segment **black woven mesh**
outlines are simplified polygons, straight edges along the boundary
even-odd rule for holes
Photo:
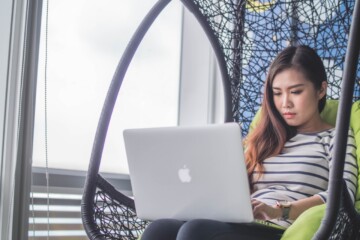
[[[292,1],[266,0],[261,1],[229,0],[194,0],[201,11],[207,18],[209,23],[219,39],[227,64],[227,69],[232,88],[233,117],[237,121],[242,122],[244,135],[246,135],[250,124],[261,103],[262,88],[267,69],[278,52],[290,44],[305,44],[314,48],[323,59],[327,72],[329,83],[328,97],[334,99],[339,98],[342,73],[352,13],[355,1],[325,0],[321,1],[305,0]],[[356,87],[358,94],[353,98],[359,98],[359,82]],[[358,73],[358,81],[360,78]]]
[[[122,202],[115,200],[114,197],[103,191],[99,190],[96,194],[95,198],[94,209],[95,213],[94,216],[100,231],[106,239],[127,239],[131,240],[136,239],[140,236],[143,231],[148,224],[149,223],[138,218],[135,211],[131,208],[127,206]]]
[[[97,175],[97,189],[95,194],[93,206],[94,208],[94,219],[98,228],[96,232],[100,232],[101,236],[107,239],[120,239],[133,240],[138,239],[141,234],[149,222],[139,219],[136,214],[134,200],[117,191],[115,188],[100,175]]]
[[[359,229],[360,224],[359,219],[348,214],[347,210],[343,208],[341,208],[334,227],[332,234],[329,239],[330,240],[359,240],[360,238],[360,227]]]
[[[335,225],[329,238],[329,240],[360,240],[360,216],[355,210],[352,202],[350,199],[349,193],[347,190],[345,180],[343,184],[343,189],[341,197],[341,203],[338,215],[336,221]]]

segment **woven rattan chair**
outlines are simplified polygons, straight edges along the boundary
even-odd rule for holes
[[[351,19],[356,0],[320,1],[290,1],[192,0],[182,0],[183,5],[193,13],[202,27],[211,43],[217,59],[223,82],[225,101],[225,122],[233,121],[242,122],[242,131],[246,136],[250,124],[261,102],[261,89],[268,66],[277,53],[289,44],[305,44],[315,48],[324,61],[329,79],[329,89],[328,96],[335,99],[339,98],[346,52],[351,22],[360,28],[359,16]],[[134,201],[118,191],[98,173],[106,135],[117,96],[128,67],[143,37],[157,16],[163,11],[170,0],[159,0],[140,24],[124,53],[114,75],[103,107],[94,142],[82,200],[82,217],[85,230],[90,239],[137,239],[149,222],[137,218]],[[337,163],[340,170],[330,182],[330,196],[326,218],[314,239],[359,239],[359,216],[352,205],[347,204],[347,193],[342,194],[341,173],[343,163],[341,153],[345,146],[337,145],[339,154]],[[359,34],[353,26],[352,42],[347,57],[347,71],[344,76],[343,97],[340,101],[341,114],[339,114],[338,125],[346,127],[349,121],[350,103],[359,98],[359,84],[354,84],[355,77],[359,78],[358,56],[359,48]],[[358,16],[359,14],[359,2],[356,7]],[[347,132],[337,127],[343,133]]]

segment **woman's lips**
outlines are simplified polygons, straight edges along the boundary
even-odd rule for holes
[[[289,119],[290,119],[294,118],[296,114],[295,113],[287,112],[285,113],[283,113],[284,118]]]

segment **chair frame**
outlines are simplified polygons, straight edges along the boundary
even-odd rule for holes
[[[343,173],[346,153],[347,133],[349,127],[351,106],[352,104],[352,97],[354,90],[360,47],[360,1],[358,0],[355,5],[346,54],[345,63],[343,74],[342,91],[339,103],[339,109],[342,110],[337,112],[336,134],[337,138],[333,146],[334,155],[333,159],[334,163],[330,176],[332,176],[329,180],[329,195],[325,215],[319,228],[313,239],[316,240],[325,239],[329,239],[330,235],[335,224],[338,213],[340,208],[341,198],[339,193],[343,192]]]
[[[87,234],[90,239],[106,239],[104,235],[100,230],[95,218],[94,205],[94,199],[98,190],[102,191],[108,194],[116,201],[128,207],[129,212],[136,218],[136,211],[134,201],[130,198],[122,194],[113,188],[111,184],[101,177],[99,170],[102,154],[107,133],[115,103],[127,69],[134,55],[144,36],[154,21],[171,0],[159,0],[145,17],[134,34],[127,47],[117,67],[109,88],[103,107],[98,124],[85,183],[81,207],[82,217],[84,227]],[[342,172],[344,165],[346,135],[349,125],[351,98],[354,88],[357,64],[359,55],[360,29],[355,26],[360,26],[360,1],[358,0],[355,5],[351,30],[346,57],[343,85],[342,87],[343,91],[339,109],[343,110],[338,114],[337,129],[337,135],[339,139],[336,143],[334,147],[336,154],[334,158],[335,164],[332,174],[334,177],[330,181],[328,205],[325,216],[320,228],[313,239],[328,239],[335,224],[337,215],[341,200],[337,193],[342,192]],[[231,98],[232,90],[238,86],[230,86],[230,78],[237,78],[234,69],[241,68],[241,62],[229,67],[225,59],[230,57],[224,53],[224,46],[219,42],[219,38],[215,35],[215,31],[209,25],[207,19],[200,10],[195,1],[189,0],[182,0],[183,5],[194,14],[205,32],[214,50],[219,66],[222,78],[224,88],[225,104],[225,111],[224,122],[231,122],[237,120],[232,111],[239,104]],[[124,239],[136,239],[141,233],[133,234],[130,226],[129,231],[129,235],[124,237]],[[148,223],[138,219],[140,229],[144,229]],[[240,24],[243,19],[239,18],[233,24],[236,26]],[[239,33],[243,29],[233,28]],[[242,8],[239,4],[239,12]]]

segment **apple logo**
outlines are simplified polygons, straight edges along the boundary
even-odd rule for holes
[[[184,165],[184,167],[179,169],[178,171],[178,175],[181,182],[186,183],[187,183],[191,182],[190,169],[185,166],[187,165]]]

